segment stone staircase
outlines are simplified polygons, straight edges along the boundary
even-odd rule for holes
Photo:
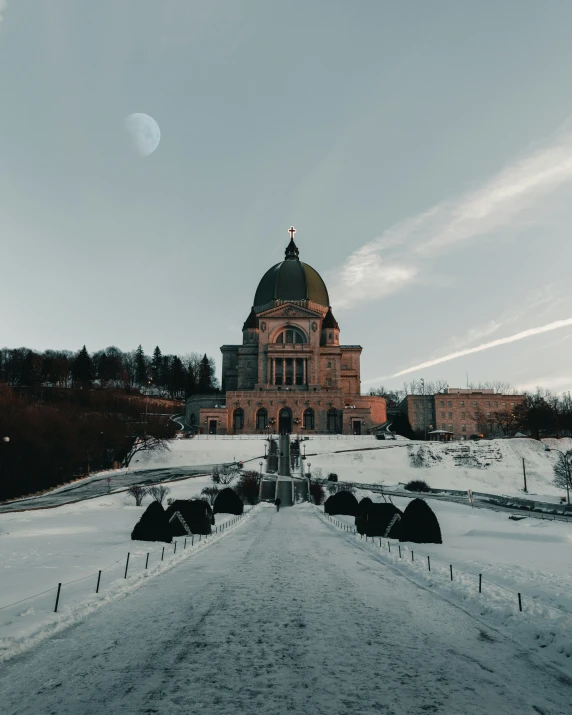
[[[281,501],[281,507],[293,506],[292,491],[292,480],[289,479],[285,480],[277,480],[276,495]]]

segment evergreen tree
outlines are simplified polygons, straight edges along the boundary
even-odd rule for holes
[[[213,391],[214,385],[214,372],[206,353],[205,353],[200,363],[199,369],[198,390],[200,394],[207,394]]]
[[[186,383],[186,373],[181,359],[177,356],[173,356],[170,367],[170,391],[171,397],[179,396],[184,391]]]
[[[161,382],[161,373],[163,365],[163,360],[161,351],[158,345],[157,347],[156,345],[151,362],[151,378],[153,382],[156,386],[160,386]]]
[[[94,378],[94,368],[92,360],[84,345],[75,358],[72,365],[72,379],[74,383],[77,383],[91,386]]]
[[[189,362],[186,369],[185,392],[185,397],[189,397],[197,392],[197,384],[195,372],[191,363]]]
[[[141,345],[139,345],[135,353],[135,381],[137,385],[142,386],[147,383],[147,360]]]

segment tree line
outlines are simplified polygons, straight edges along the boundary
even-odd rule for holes
[[[193,353],[185,355],[163,355],[158,345],[151,356],[145,354],[141,345],[135,350],[126,353],[113,346],[89,354],[85,346],[76,352],[64,350],[49,350],[37,352],[27,348],[0,349],[0,381],[17,388],[57,387],[61,388],[86,387],[137,389],[146,393],[173,398],[181,398],[196,394],[206,394],[215,392],[220,388],[215,375],[215,361],[205,354]]]

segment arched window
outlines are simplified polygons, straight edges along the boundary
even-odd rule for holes
[[[233,417],[233,426],[235,430],[242,430],[244,427],[244,412],[241,407],[234,410]]]
[[[262,408],[257,411],[256,418],[256,430],[265,430],[268,425],[268,414],[266,408]]]
[[[333,432],[338,432],[338,412],[334,409],[330,409],[327,414],[327,427],[328,431]]]
[[[289,327],[280,332],[276,339],[276,343],[283,344],[283,343],[290,344],[302,344],[306,342],[304,334],[298,329]]]
[[[304,411],[304,428],[309,430],[313,430],[315,422],[314,421],[314,409],[309,408]]]

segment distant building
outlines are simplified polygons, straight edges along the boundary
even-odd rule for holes
[[[321,277],[313,268],[299,260],[299,252],[293,237],[295,230],[291,229],[291,240],[285,251],[285,259],[268,270],[261,279],[255,293],[253,306],[242,328],[242,345],[223,345],[222,389],[225,396],[193,396],[187,400],[186,422],[201,433],[240,434],[265,433],[330,434],[365,434],[386,421],[386,403],[383,397],[361,395],[360,365],[361,345],[340,345],[340,328],[333,314],[327,289]]]
[[[525,395],[507,395],[495,393],[493,389],[476,390],[459,388],[446,388],[443,392],[432,395],[407,395],[398,407],[407,416],[412,428],[416,433],[437,431],[451,433],[453,439],[465,439],[473,435],[481,435],[485,437],[498,437],[515,434],[515,411],[525,400]]]

